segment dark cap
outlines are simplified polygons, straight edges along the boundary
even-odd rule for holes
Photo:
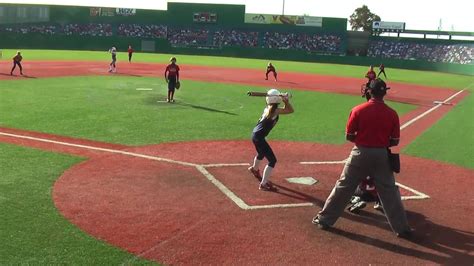
[[[378,91],[385,91],[389,89],[390,89],[382,79],[377,78],[377,79],[371,81],[369,85],[369,89],[371,90]]]

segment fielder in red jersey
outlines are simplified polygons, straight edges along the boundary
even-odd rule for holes
[[[368,80],[365,86],[365,88],[362,97],[364,97],[368,100],[366,101],[370,100],[371,97],[369,93],[368,92],[368,88],[371,81],[376,79],[376,74],[374,70],[372,64],[369,68],[369,69],[365,76]]]
[[[379,72],[377,76],[377,78],[379,77],[382,72],[384,76],[386,79],[387,77],[385,71],[385,69],[384,64],[380,64],[379,68]]]
[[[173,103],[174,101],[174,94],[176,87],[178,89],[177,84],[179,81],[179,71],[180,69],[176,62],[177,61],[175,57],[172,57],[170,60],[171,63],[166,67],[165,72],[165,79],[168,84],[168,95],[167,102],[169,102]]]
[[[128,48],[127,52],[128,50],[128,54],[129,64],[131,61],[132,57],[134,50],[133,50],[131,45],[130,44]]]
[[[18,66],[20,70],[20,75],[23,75],[21,62],[23,58],[20,51],[18,51],[16,55],[12,58],[13,62],[13,67],[12,67],[10,75],[13,75],[13,71],[14,71],[17,65],[19,65]]]
[[[271,72],[273,72],[273,75],[276,82],[277,80],[277,73],[275,68],[270,61],[267,66],[266,76],[266,80],[268,80],[268,74]]]

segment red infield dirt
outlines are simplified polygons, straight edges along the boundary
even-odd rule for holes
[[[428,195],[430,199],[408,200],[404,201],[410,223],[417,231],[414,241],[399,240],[392,233],[384,217],[369,206],[359,215],[345,214],[330,231],[321,231],[311,224],[311,219],[321,207],[340,173],[343,164],[300,164],[300,162],[331,162],[344,160],[349,153],[350,144],[340,146],[295,142],[271,142],[279,160],[272,179],[279,187],[278,193],[258,191],[258,181],[246,172],[246,164],[254,157],[254,149],[249,141],[215,141],[171,143],[141,147],[130,147],[0,127],[0,141],[52,151],[84,156],[90,158],[68,170],[54,184],[53,195],[56,206],[63,215],[81,229],[98,238],[140,256],[167,264],[424,264],[472,265],[474,261],[474,230],[472,197],[473,171],[448,164],[402,155],[402,172],[396,178],[403,185],[402,194],[406,196]],[[365,80],[293,73],[280,73],[282,81],[276,83],[263,80],[261,71],[254,70],[185,66],[182,79],[291,88],[358,95],[358,86]],[[403,147],[410,142],[450,110],[454,106],[442,105],[434,108],[433,101],[446,99],[454,94],[454,90],[390,83],[389,99],[418,105],[417,109],[401,118]],[[82,75],[107,75],[107,64],[98,62],[29,62],[24,65],[27,78]],[[149,64],[123,64],[120,75],[146,76],[162,76],[163,65]],[[286,179],[291,177],[311,177],[319,181],[313,186],[289,183]],[[468,94],[463,91],[450,102],[455,104]],[[0,79],[18,79],[7,75],[0,75]],[[5,64],[0,64],[1,69],[8,68]],[[420,119],[415,118],[426,112]]]

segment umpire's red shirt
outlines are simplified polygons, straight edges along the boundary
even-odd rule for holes
[[[355,142],[356,146],[371,147],[382,148],[390,146],[390,139],[400,139],[400,124],[398,115],[395,110],[386,105],[383,101],[376,100],[372,98],[367,102],[353,108],[350,114],[346,127],[346,134],[356,135],[354,143]]]

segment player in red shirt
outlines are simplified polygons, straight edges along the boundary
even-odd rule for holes
[[[179,89],[179,85],[177,87],[177,84],[179,84],[179,72],[180,69],[176,62],[177,61],[175,57],[172,57],[170,60],[171,63],[166,67],[165,74],[165,79],[168,84],[168,95],[167,102],[169,102],[173,103],[174,101],[174,95],[175,89]]]
[[[13,67],[12,67],[10,75],[13,75],[13,71],[14,71],[17,65],[19,65],[18,66],[20,70],[20,75],[23,75],[21,62],[23,58],[20,51],[18,51],[16,55],[12,58],[13,62]]]
[[[134,50],[133,50],[131,45],[129,45],[128,48],[128,55],[129,63],[131,63],[131,61]]]
[[[364,97],[368,100],[366,101],[370,100],[371,97],[369,92],[368,91],[369,85],[371,81],[376,79],[376,74],[374,70],[372,64],[369,68],[369,69],[365,76],[368,80],[366,84],[365,85],[362,95],[362,97]]]
[[[384,76],[386,79],[387,77],[385,71],[385,69],[384,64],[380,64],[379,68],[379,72],[377,76],[377,78],[379,77],[382,72]]]
[[[266,79],[264,80],[268,80],[268,74],[271,72],[273,72],[274,80],[277,81],[277,73],[275,68],[270,61],[267,66],[266,75]]]

